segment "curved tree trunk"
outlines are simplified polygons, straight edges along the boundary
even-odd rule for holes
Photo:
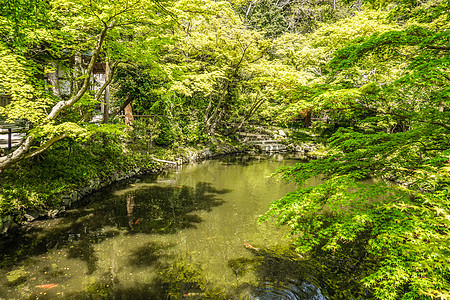
[[[56,119],[59,113],[66,108],[71,106],[81,99],[89,87],[90,80],[93,73],[94,66],[99,56],[104,40],[109,29],[111,29],[114,25],[114,21],[107,25],[105,25],[97,38],[97,42],[95,47],[86,72],[82,86],[78,92],[70,100],[62,100],[53,106],[52,110],[47,116],[47,121],[50,122]],[[43,151],[49,148],[52,144],[67,136],[65,134],[51,139],[31,153],[29,153],[34,137],[33,135],[29,135],[20,146],[8,155],[0,157],[0,171],[8,167],[25,158],[30,157]]]
[[[33,140],[33,136],[28,136],[21,145],[8,155],[0,157],[0,171],[19,161],[23,159],[25,155],[29,150],[32,144]]]

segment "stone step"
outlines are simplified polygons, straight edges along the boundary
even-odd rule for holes
[[[242,132],[237,134],[240,135],[238,136],[244,137],[256,139],[265,139],[270,138],[270,135],[266,134],[247,133]]]
[[[274,135],[259,133],[253,133],[239,132],[237,133],[241,138],[244,143],[255,146],[259,148],[263,151],[270,152],[282,151],[286,151],[287,149],[286,145],[280,143],[284,138],[285,140],[286,135],[283,130],[282,134],[279,131],[274,133]]]
[[[264,151],[282,151],[287,150],[287,147],[285,145],[279,144],[275,144],[277,145],[265,145],[261,146],[261,149]]]
[[[254,144],[258,144],[262,145],[269,144],[277,144],[280,142],[277,140],[254,140],[250,141],[247,141],[247,143]]]

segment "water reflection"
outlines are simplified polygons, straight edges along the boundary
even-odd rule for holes
[[[251,271],[256,273],[258,280],[255,284],[244,284],[238,287],[236,294],[240,295],[238,299],[247,300],[265,299],[264,300],[274,299],[286,300],[290,299],[297,300],[319,300],[326,299],[319,288],[320,284],[313,276],[314,272],[313,267],[310,262],[305,260],[289,247],[255,248],[246,248],[254,255],[250,258],[241,258],[229,261],[229,265],[235,272],[238,276],[242,276],[246,272]]]
[[[134,224],[135,224],[133,213],[134,208],[135,204],[135,194],[133,193],[131,193],[127,195],[126,200],[127,209],[128,223],[128,224],[131,230],[132,229]]]
[[[333,299],[333,291],[328,289],[329,277],[322,270],[342,277],[331,267],[339,262],[339,270],[346,270],[345,257],[335,259],[324,254],[306,261],[292,251],[289,241],[281,239],[288,232],[283,228],[278,228],[271,223],[257,224],[258,217],[266,211],[270,202],[293,190],[294,186],[277,181],[269,176],[279,167],[295,162],[275,154],[271,158],[260,156],[250,156],[203,162],[185,167],[177,172],[168,172],[159,176],[150,176],[123,182],[94,194],[78,207],[71,208],[62,218],[34,222],[31,227],[19,229],[14,235],[0,241],[0,299],[179,299],[183,298],[194,299]],[[348,260],[355,265],[358,256]]]
[[[132,233],[173,233],[181,229],[190,228],[195,228],[196,224],[202,221],[200,217],[194,213],[200,210],[210,211],[213,207],[221,205],[224,202],[216,196],[231,191],[227,189],[216,189],[210,183],[202,182],[197,182],[194,187],[186,186],[163,186],[160,184],[143,184],[143,189],[139,183],[131,184],[130,189],[121,189],[119,193],[114,193],[105,200],[98,202],[96,198],[91,198],[92,203],[102,203],[96,207],[96,224],[101,224],[101,227],[112,226],[125,229]],[[105,195],[97,195],[101,198]]]
[[[226,189],[215,189],[210,183],[198,182],[195,187],[183,186],[162,186],[152,185],[145,188],[123,193],[128,189],[121,187],[122,194],[115,195],[114,191],[105,191],[99,192],[89,198],[93,208],[89,209],[77,208],[67,211],[66,216],[55,220],[36,221],[31,227],[19,229],[0,243],[0,250],[3,255],[0,266],[6,266],[17,263],[29,257],[42,254],[52,249],[59,249],[70,245],[70,252],[69,257],[80,258],[89,264],[89,274],[95,269],[95,260],[92,248],[92,244],[98,243],[109,237],[119,234],[119,230],[125,230],[129,233],[173,233],[180,229],[195,228],[195,225],[203,220],[194,213],[201,210],[210,211],[214,207],[224,203],[216,196],[231,191]]]
[[[292,280],[284,282],[275,281],[275,282],[270,281],[264,282],[257,288],[252,291],[250,295],[246,295],[241,299],[276,300],[321,300],[325,299],[321,292],[317,287],[310,283],[306,282],[300,282],[296,279],[292,279]]]

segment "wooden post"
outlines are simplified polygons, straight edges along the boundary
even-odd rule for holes
[[[8,151],[11,151],[12,149],[12,129],[10,128],[8,128]]]
[[[132,107],[130,102],[125,108],[124,110],[125,120],[125,124],[131,127],[132,127],[133,123],[133,120]]]
[[[74,71],[73,76],[74,76],[71,87],[71,96],[72,94],[72,93],[76,93],[76,91],[80,88],[82,84],[79,79],[77,81],[77,78],[82,77],[80,76],[84,75],[82,63],[82,57],[80,53],[78,52],[76,52],[74,58]]]
[[[107,124],[109,121],[110,100],[110,89],[109,84],[105,89],[104,101],[103,108],[103,123]],[[106,60],[105,71],[105,82],[108,82],[109,78],[110,80],[111,72],[108,60],[107,62]]]

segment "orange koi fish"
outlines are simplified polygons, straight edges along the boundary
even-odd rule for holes
[[[36,286],[38,288],[50,289],[58,286],[58,284],[45,284]]]
[[[244,247],[248,249],[255,250],[255,251],[259,251],[260,249],[255,247],[250,244],[246,243],[244,243]]]

